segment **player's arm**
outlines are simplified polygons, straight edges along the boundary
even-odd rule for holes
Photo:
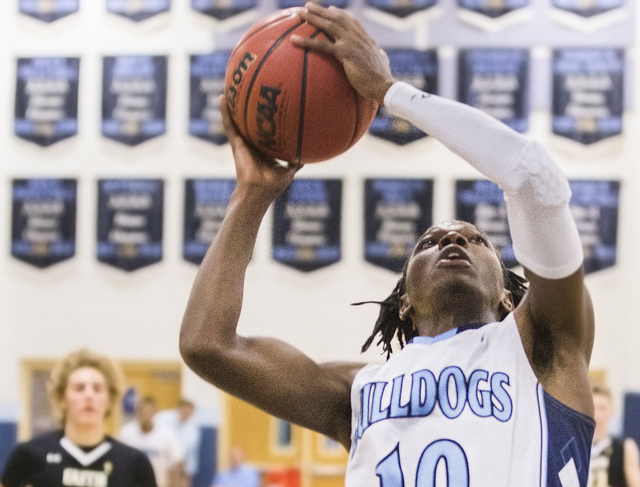
[[[173,465],[170,470],[169,475],[169,485],[176,487],[182,487],[182,480],[184,475],[183,462],[181,461]]]
[[[239,336],[236,331],[242,305],[245,272],[251,256],[261,222],[270,204],[292,181],[297,167],[282,167],[272,159],[247,146],[236,130],[227,111],[226,102],[221,100],[223,119],[236,164],[237,186],[232,196],[222,225],[202,263],[194,283],[183,320],[180,336],[180,349],[185,362],[200,376],[221,389],[258,407],[275,416],[317,431],[348,445],[350,433],[350,387],[354,372],[362,365],[319,365],[295,348],[279,340],[271,338]],[[285,313],[288,303],[285,295],[281,302],[273,305]],[[272,319],[277,320],[277,311],[265,309],[265,314],[272,311]]]
[[[503,189],[515,257],[523,265],[529,284],[528,292],[514,313],[525,350],[534,371],[546,391],[561,402],[589,416],[594,413],[588,377],[588,369],[594,337],[594,322],[592,304],[584,282],[582,245],[569,206],[571,194],[568,181],[542,145],[521,135],[494,118],[472,107],[420,91],[404,83],[395,83],[386,93],[384,101],[389,111],[408,120],[438,140]]]
[[[516,318],[525,349],[536,374],[547,392],[565,404],[590,415],[593,407],[588,380],[588,367],[593,341],[593,313],[589,297],[583,282],[582,261],[582,248],[576,226],[569,209],[570,190],[566,179],[543,147],[512,130],[503,123],[472,107],[423,92],[405,83],[396,82],[392,76],[384,55],[356,20],[340,9],[322,7],[309,3],[300,17],[330,34],[334,42],[315,39],[291,38],[295,45],[319,50],[335,55],[342,63],[351,82],[360,93],[376,100],[395,115],[404,118],[442,143],[469,163],[504,190],[515,256],[525,268],[530,284],[526,298],[516,311]]]
[[[175,431],[166,427],[164,430],[167,436],[167,455],[171,463],[171,467],[169,473],[170,480],[169,485],[176,487],[182,487],[182,480],[184,476],[185,451]]]

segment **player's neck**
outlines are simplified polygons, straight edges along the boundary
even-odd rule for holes
[[[91,425],[85,425],[74,423],[71,421],[67,421],[64,430],[65,437],[69,439],[73,443],[78,446],[91,446],[96,445],[103,441],[105,434],[105,429],[103,424]]]
[[[486,294],[475,289],[470,292],[468,288],[456,286],[431,294],[421,301],[413,301],[412,306],[412,322],[420,336],[436,336],[457,327],[471,324],[486,323],[498,321],[497,308]]]
[[[458,327],[471,324],[488,323],[499,320],[495,313],[487,309],[480,309],[474,310],[468,307],[459,307],[454,309],[433,309],[429,314],[422,316],[416,315],[412,318],[414,326],[416,327],[420,336],[436,336]]]

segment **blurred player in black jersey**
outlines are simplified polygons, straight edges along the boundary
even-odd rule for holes
[[[115,364],[106,357],[81,349],[65,357],[52,371],[49,392],[50,401],[62,428],[18,445],[11,454],[2,474],[0,487],[157,487],[151,463],[143,453],[112,438],[106,434],[105,420],[119,401],[122,388],[121,374]]]

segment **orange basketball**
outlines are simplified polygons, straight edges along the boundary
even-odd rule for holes
[[[294,46],[288,38],[293,34],[302,36],[327,38],[324,32],[303,21],[296,13],[300,8],[296,7],[278,11],[254,24],[240,40],[231,55],[225,77],[225,93],[230,112],[240,132],[248,143],[279,160],[303,164],[328,160],[344,152],[356,143],[368,129],[376,113],[378,104],[359,95],[350,84],[340,63],[333,56]]]

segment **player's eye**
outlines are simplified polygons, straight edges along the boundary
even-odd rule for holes
[[[422,250],[426,248],[430,247],[436,244],[436,240],[432,237],[428,237],[423,239],[418,243],[417,250]]]
[[[479,235],[475,235],[468,239],[472,242],[483,244],[488,246],[488,242],[483,236]]]

